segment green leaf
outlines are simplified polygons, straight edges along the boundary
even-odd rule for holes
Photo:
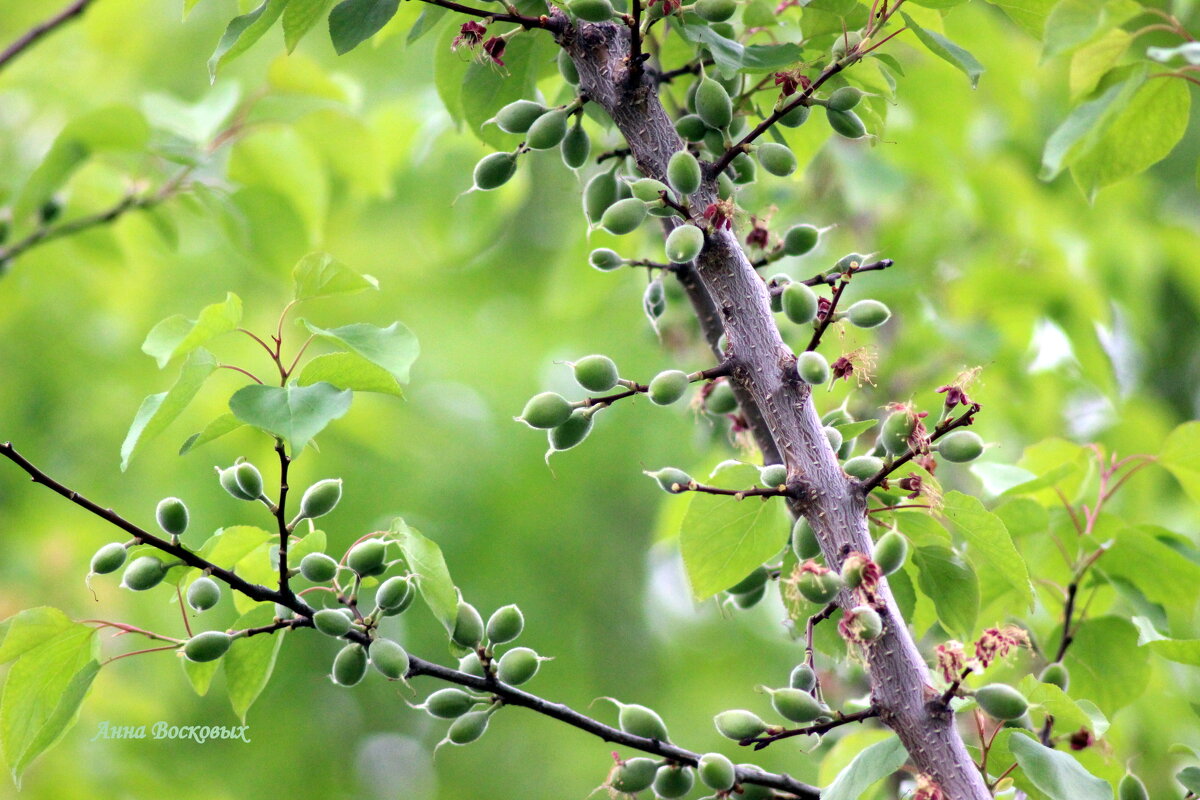
[[[343,0],[329,14],[329,31],[334,48],[339,55],[345,54],[376,33],[396,14],[399,6],[399,0]]]
[[[217,369],[217,360],[204,348],[197,348],[188,356],[174,385],[166,392],[153,395],[146,398],[139,409],[121,447],[121,470],[125,471],[132,459],[142,445],[158,436],[192,401],[209,376]]]
[[[294,298],[299,301],[342,294],[353,293],[367,289],[378,289],[378,283],[373,277],[356,273],[328,253],[309,253],[295,265],[292,273],[295,284]]]
[[[1190,793],[1200,794],[1200,767],[1193,766],[1189,766],[1180,771],[1176,776],[1176,780],[1187,789]]]
[[[1038,707],[1043,713],[1053,717],[1055,725],[1062,731],[1076,731],[1086,727],[1099,739],[1108,729],[1108,720],[1097,711],[1095,717],[1079,705],[1056,685],[1041,682],[1033,675],[1026,675],[1021,681],[1017,688],[1031,704]]]
[[[1103,616],[1084,620],[1074,632],[1072,642],[1063,660],[1071,675],[1071,693],[1074,697],[1091,699],[1110,719],[1118,710],[1141,697],[1149,679],[1149,651],[1138,646],[1138,629],[1126,619],[1114,616]]]
[[[292,124],[260,122],[247,130],[232,147],[227,169],[229,179],[244,186],[259,190],[268,190],[280,196],[303,221],[310,244],[320,239],[329,205],[329,177],[319,154],[314,147]]]
[[[711,495],[697,492],[691,494],[679,534],[681,554],[693,594],[697,599],[705,599],[735,584],[781,550],[787,539],[788,519],[784,504],[773,499]],[[758,469],[752,464],[734,464],[719,466],[708,483],[724,489],[744,489],[756,486],[759,480]]]
[[[1134,95],[1146,80],[1148,72],[1144,65],[1133,70],[1125,79],[1106,88],[1101,95],[1076,107],[1048,139],[1042,155],[1042,168],[1038,176],[1043,180],[1051,180],[1089,151],[1105,128],[1128,107]]]
[[[181,315],[172,316],[158,323],[148,334],[142,345],[142,351],[155,359],[160,369],[176,357],[188,354],[212,339],[237,329],[242,317],[242,300],[230,291],[223,302],[210,305],[203,309],[196,320],[190,320]]]
[[[332,0],[289,0],[283,12],[282,25],[287,52],[291,53],[302,39],[306,35],[322,16]]]
[[[977,86],[980,77],[984,71],[983,65],[970,53],[937,32],[925,29],[919,25],[906,13],[902,11],[901,15],[904,19],[906,24],[931,53],[946,61],[967,75],[973,88]]]
[[[848,441],[857,437],[874,427],[878,424],[878,420],[872,419],[845,423],[833,426],[842,434],[844,440]]]
[[[552,69],[555,46],[550,38],[537,35],[523,34],[509,40],[503,58],[507,74],[499,70],[487,59],[474,59],[467,65],[457,90],[463,118],[474,135],[493,147],[511,149],[512,136],[504,133],[493,125],[485,125],[504,105],[519,99],[534,96],[537,79],[542,71]]]
[[[222,659],[227,690],[233,710],[244,723],[249,709],[268,683],[284,638],[284,631],[280,630],[270,634],[262,634],[247,638],[240,638],[234,641],[229,651]],[[274,607],[269,604],[262,604],[241,616],[232,626],[237,630],[270,624],[274,618]]]
[[[393,523],[390,530],[392,537],[399,545],[409,570],[417,576],[418,589],[434,616],[449,633],[453,631],[457,618],[458,595],[441,551],[437,544],[406,524],[402,519],[397,518]]]
[[[1070,68],[1069,83],[1072,101],[1077,100],[1093,92],[1104,75],[1117,64],[1120,58],[1128,49],[1134,38],[1130,33],[1120,28],[1114,28],[1094,40],[1077,49],[1072,56]]]
[[[220,660],[205,662],[195,662],[183,657],[180,661],[187,678],[198,696],[205,696],[210,688],[212,680],[221,665]]]
[[[325,552],[327,545],[327,537],[324,531],[314,530],[303,538],[290,544],[288,554],[289,564],[298,564],[303,557],[315,552]]]
[[[940,623],[952,635],[964,640],[972,638],[980,604],[980,593],[978,579],[973,569],[958,554],[946,547],[938,546],[923,546],[915,549],[913,559],[918,569],[918,585],[923,594],[932,600]]]
[[[208,63],[210,79],[214,83],[219,68],[246,51],[262,37],[273,25],[283,11],[289,0],[265,0],[262,4],[249,13],[236,17],[230,21]]]
[[[385,328],[363,323],[357,323],[333,329],[323,329],[304,320],[300,321],[312,334],[344,347],[391,374],[399,383],[408,384],[411,367],[419,355],[419,344],[414,334],[401,323],[395,322]]]
[[[990,571],[1009,583],[1016,591],[1026,606],[1032,611],[1034,604],[1034,593],[1026,563],[1014,546],[1011,536],[1001,519],[987,510],[978,498],[954,490],[944,495],[943,515],[968,543],[971,554],[981,557]]]
[[[1045,24],[1042,58],[1046,59],[1069,52],[1093,39],[1096,35],[1118,26],[1128,19],[1144,11],[1139,4],[1130,0],[1110,0],[1106,2],[1094,0],[1061,0],[1051,12]]]
[[[36,757],[58,743],[77,722],[80,709],[101,666],[100,662],[92,658],[73,674],[65,687],[57,697],[51,695],[45,699],[54,703],[53,712],[44,722],[17,761],[10,763],[16,783],[20,788],[20,776]]]
[[[1049,12],[1059,0],[987,0],[992,4],[1002,9],[1008,16],[1028,33],[1036,37],[1041,38]]]
[[[418,18],[408,33],[406,43],[411,45],[427,33],[435,29],[448,10],[444,6],[426,5],[422,10]]]
[[[199,552],[202,557],[218,566],[230,568],[263,544],[276,538],[276,534],[254,526],[244,525],[237,525],[219,530],[202,545]]]
[[[4,621],[5,635],[0,647],[0,664],[5,664],[41,646],[55,638],[75,629],[78,625],[59,609],[51,607],[38,607],[24,610]]]
[[[1139,631],[1138,647],[1147,647],[1157,655],[1167,660],[1192,666],[1200,666],[1200,639],[1171,639],[1160,634],[1149,619],[1140,617],[1133,617],[1132,621]]]
[[[200,446],[223,436],[245,425],[231,413],[225,413],[212,420],[203,430],[188,437],[181,448],[179,454],[184,455]]]
[[[894,736],[863,749],[838,775],[831,785],[821,792],[821,800],[857,800],[875,783],[893,774],[903,766],[909,755],[899,739]]]
[[[1106,575],[1120,577],[1137,587],[1147,599],[1162,606],[1175,623],[1186,626],[1190,623],[1195,605],[1200,596],[1200,565],[1183,557],[1174,549],[1158,537],[1166,531],[1150,526],[1129,526],[1118,531],[1113,546],[1097,563],[1097,568]]]
[[[306,444],[332,421],[341,417],[349,410],[353,392],[338,389],[328,383],[319,383],[301,388],[296,386],[279,387],[256,384],[242,388],[230,398],[229,405],[231,411],[238,419],[270,434],[281,437],[288,442],[293,454],[298,454]]]
[[[802,59],[802,49],[799,45],[791,43],[768,45],[745,45],[720,35],[708,24],[675,25],[685,39],[694,43],[704,45],[712,55],[717,69],[724,74],[731,75],[740,71],[751,72],[773,71],[796,63]]]
[[[1046,747],[1028,736],[1015,732],[1009,740],[1009,747],[1021,768],[1034,785],[1051,800],[1112,800],[1114,794],[1109,784],[1089,773],[1069,753]]]
[[[299,385],[304,386],[321,382],[325,382],[341,389],[382,393],[402,397],[403,393],[396,378],[386,370],[373,364],[355,353],[335,353],[316,357],[306,365],[297,379]]]
[[[1173,474],[1193,502],[1200,502],[1200,421],[1190,421],[1177,427],[1167,436],[1157,462]]]

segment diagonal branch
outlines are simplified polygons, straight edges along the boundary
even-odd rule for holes
[[[82,15],[94,0],[76,0],[52,17],[34,26],[16,39],[0,54],[0,70],[4,69],[9,63],[48,34],[70,21]]]

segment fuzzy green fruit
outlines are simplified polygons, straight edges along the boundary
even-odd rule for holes
[[[726,590],[727,593],[733,595],[741,595],[748,594],[764,586],[769,578],[769,572],[765,566],[759,566],[752,571],[744,578],[736,584]]]
[[[791,543],[793,551],[800,560],[804,561],[815,558],[821,555],[821,547],[815,533],[806,518],[800,517],[795,520],[792,530],[792,538]]]
[[[396,642],[389,639],[381,638],[371,643],[369,651],[369,659],[372,665],[389,680],[399,680],[404,678],[408,671],[410,663],[409,656],[402,646]]]
[[[481,616],[475,607],[463,600],[458,603],[455,625],[451,637],[454,642],[464,647],[471,648],[479,647],[484,635],[484,624]]]
[[[482,191],[488,191],[496,189],[508,182],[515,174],[517,166],[517,154],[508,152],[499,152],[489,154],[476,163],[473,174],[474,187]]]
[[[602,355],[589,355],[572,364],[574,377],[581,387],[590,392],[605,392],[617,385],[619,378],[619,373],[615,362],[609,357]]]
[[[843,470],[850,476],[862,481],[868,480],[878,473],[884,466],[883,460],[875,456],[865,455],[849,459],[843,463]]]
[[[850,322],[857,327],[864,328],[873,328],[883,324],[891,318],[891,312],[887,305],[879,301],[867,299],[855,302],[847,310],[847,316]]]
[[[846,138],[855,139],[863,137],[866,133],[865,125],[854,111],[839,111],[827,108],[827,119],[834,132]]]
[[[581,443],[590,433],[593,423],[592,415],[585,413],[582,409],[574,412],[564,423],[551,429],[548,433],[548,440],[552,451],[561,451],[570,449]]]
[[[485,673],[483,665],[477,653],[473,652],[462,657],[459,661],[458,670],[467,674],[479,677],[485,677]]]
[[[658,763],[653,759],[642,757],[637,757],[625,761],[619,765],[611,779],[609,785],[613,790],[627,794],[635,794],[651,786],[654,781],[658,768]]]
[[[811,107],[806,105],[801,104],[796,106],[788,111],[779,119],[779,123],[785,127],[796,128],[804,124],[808,119],[811,113]]]
[[[878,440],[888,455],[895,456],[905,453],[909,447],[909,441],[915,430],[918,419],[915,413],[907,407],[889,414],[882,424]]]
[[[827,108],[837,111],[843,112],[852,110],[860,101],[864,94],[862,90],[856,87],[850,86],[845,86],[834,91],[829,97],[827,101]]]
[[[883,624],[879,613],[873,608],[867,605],[860,605],[855,607],[848,612],[845,620],[847,629],[858,639],[864,641],[871,641],[877,638],[882,634]]]
[[[768,173],[780,177],[790,176],[796,171],[798,164],[796,157],[790,148],[785,145],[774,142],[767,142],[758,146],[757,153],[759,162]]]
[[[508,104],[501,108],[494,118],[497,125],[503,132],[518,134],[526,133],[532,124],[547,111],[546,107],[539,103],[533,101],[521,99]]]
[[[690,224],[684,224],[673,229],[666,239],[665,249],[668,260],[674,263],[688,263],[698,257],[704,246],[705,238],[703,231],[697,226]]]
[[[539,429],[551,429],[564,423],[571,416],[572,410],[570,403],[562,396],[553,392],[543,392],[531,398],[527,403],[518,419],[532,428]]]
[[[1005,684],[989,684],[975,691],[975,699],[981,709],[990,716],[999,720],[1015,720],[1025,714],[1028,709],[1028,701],[1018,690]]]
[[[684,141],[695,143],[702,141],[709,128],[705,125],[703,120],[696,114],[688,114],[679,118],[674,124],[676,131]]]
[[[726,128],[732,120],[733,113],[732,104],[728,93],[722,85],[711,78],[706,76],[701,78],[695,93],[695,102],[696,112],[709,128],[718,129]]]
[[[789,677],[789,684],[791,688],[800,690],[806,692],[810,692],[815,688],[817,681],[816,675],[813,669],[807,664],[800,664],[793,669]]]
[[[181,535],[187,530],[189,519],[188,509],[183,501],[175,497],[169,497],[161,500],[156,508],[156,522],[164,532],[176,537]]]
[[[819,302],[816,293],[806,284],[798,282],[792,282],[785,287],[781,296],[781,306],[786,317],[795,324],[806,324],[812,322],[817,316]]]
[[[617,252],[608,248],[596,248],[589,255],[589,264],[594,268],[600,271],[605,272],[612,271],[624,265],[625,261]]]
[[[497,609],[488,620],[486,627],[488,641],[493,645],[508,643],[518,638],[523,631],[525,622],[523,615],[518,606],[511,604]]]
[[[533,150],[545,150],[558,146],[563,140],[567,133],[568,127],[568,115],[566,111],[561,109],[552,109],[541,115],[530,125],[526,137],[526,145]]]
[[[831,449],[836,453],[840,450],[844,443],[844,438],[842,434],[837,428],[830,426],[824,426],[823,431],[829,444]]]
[[[845,255],[836,262],[833,269],[830,274],[840,274],[852,272],[860,267],[865,263],[867,256],[863,254],[853,252]]]
[[[723,22],[731,18],[736,11],[737,6],[734,0],[697,0],[694,7],[696,14],[708,22]]]
[[[736,782],[736,769],[730,759],[719,753],[707,753],[700,758],[697,765],[697,772],[701,781],[706,786],[719,792],[728,792]]]
[[[1131,773],[1127,773],[1119,782],[1117,794],[1117,800],[1149,800],[1149,794],[1143,782],[1136,776]]]
[[[540,665],[540,658],[536,652],[530,648],[524,647],[518,647],[507,651],[500,658],[498,664],[497,675],[500,681],[514,686],[524,684],[535,676]]]
[[[91,572],[95,574],[108,574],[117,570],[125,563],[127,556],[127,550],[123,543],[114,542],[105,545],[95,552],[91,560],[90,565]]]
[[[738,709],[721,712],[714,717],[714,723],[720,735],[735,741],[741,741],[759,736],[768,730],[768,724],[751,711]]]
[[[339,609],[323,609],[315,612],[312,617],[313,625],[318,631],[335,638],[341,637],[350,631],[352,627],[352,621]]]
[[[151,556],[144,556],[136,559],[127,566],[123,575],[123,585],[127,588],[136,591],[148,590],[162,582],[169,568],[163,561]]]
[[[818,243],[820,235],[819,229],[812,225],[803,224],[790,227],[784,234],[783,247],[785,254],[792,256],[800,256],[806,254],[815,248]]]
[[[1046,666],[1038,679],[1042,682],[1052,684],[1064,691],[1068,689],[1070,682],[1070,677],[1068,669],[1060,662],[1055,662]]]
[[[667,764],[658,768],[653,785],[654,791],[657,797],[668,799],[682,797],[691,791],[694,784],[694,775],[690,768]]]
[[[797,356],[796,371],[801,380],[811,385],[821,385],[827,383],[830,378],[830,366],[825,357],[816,351],[805,351]]]
[[[767,587],[763,585],[754,590],[741,594],[731,595],[730,599],[734,605],[740,609],[748,609],[755,606],[765,598]]]
[[[335,658],[332,669],[332,677],[335,683],[342,686],[353,686],[360,682],[365,676],[368,666],[368,658],[366,649],[358,644],[349,644],[342,648]]]
[[[644,474],[655,479],[663,490],[671,494],[678,494],[686,490],[692,479],[687,473],[675,468],[668,467],[652,472],[647,471]]]
[[[560,74],[568,84],[575,86],[579,84],[580,80],[576,66],[570,57],[566,50],[560,50],[557,57],[557,63]]]
[[[822,573],[804,572],[797,581],[797,588],[802,596],[811,602],[821,605],[831,602],[837,595],[844,585],[840,576],[835,572],[830,571]]]
[[[618,725],[623,732],[633,735],[664,742],[669,741],[667,729],[661,717],[653,710],[644,706],[636,704],[625,704],[619,702]]]
[[[828,714],[828,709],[819,702],[805,690],[790,688],[768,690],[771,696],[771,704],[777,714],[792,722],[801,723],[812,722],[824,714]]]
[[[679,370],[667,370],[661,372],[652,379],[648,387],[648,395],[651,401],[658,405],[671,405],[683,397],[687,390],[690,382],[686,373]]]
[[[614,16],[615,11],[609,0],[571,0],[567,6],[569,11],[578,18],[589,22],[604,22],[609,20]]]
[[[835,60],[839,60],[845,57],[849,51],[857,47],[862,41],[862,35],[857,31],[848,31],[841,35],[837,36],[831,49],[831,55]]]
[[[346,563],[348,567],[360,576],[369,577],[381,574],[386,570],[386,544],[378,539],[368,539],[354,546],[348,553],[346,557]]]
[[[433,717],[443,719],[456,719],[469,711],[478,702],[476,698],[464,691],[454,688],[445,688],[435,692],[428,697],[423,705],[425,710]]]
[[[458,745],[466,745],[479,739],[486,731],[491,716],[485,711],[472,711],[456,719],[450,726],[447,733],[448,742]]]
[[[189,606],[198,612],[203,612],[213,607],[219,602],[221,595],[220,585],[206,575],[195,580],[189,587],[186,595],[186,599]]]
[[[301,575],[306,579],[315,583],[326,583],[335,577],[339,568],[336,560],[324,553],[310,553],[302,558],[299,567]]]
[[[652,178],[642,178],[632,182],[629,186],[632,196],[647,203],[658,203],[661,199],[661,193],[669,190],[668,186],[660,181]]]
[[[692,153],[685,149],[673,153],[668,163],[667,172],[668,181],[672,188],[681,196],[691,195],[699,189],[702,179],[702,172],[698,161]]]
[[[977,458],[982,454],[984,447],[983,441],[975,432],[959,430],[949,433],[938,442],[936,448],[939,454],[947,461],[958,463],[968,462]]]
[[[582,117],[574,124],[561,141],[561,156],[564,163],[569,169],[579,169],[585,165],[591,152],[591,140],[581,123]]]
[[[342,494],[342,480],[339,478],[322,480],[309,487],[301,498],[299,514],[302,519],[315,519],[330,513],[340,501]]]
[[[741,153],[734,158],[731,162],[731,167],[734,172],[733,180],[736,185],[747,185],[755,182],[757,178],[757,168],[756,163],[747,153]]]
[[[583,206],[586,218],[592,223],[599,223],[605,211],[619,199],[618,188],[618,182],[612,170],[599,173],[589,180],[584,189],[583,196]]]
[[[774,464],[761,467],[759,471],[760,475],[760,484],[765,488],[774,488],[786,484],[788,475],[786,466],[781,464]]]
[[[862,585],[863,580],[868,561],[866,557],[859,553],[852,553],[843,561],[840,573],[843,581],[846,586],[851,589],[856,589]]]
[[[632,232],[640,226],[647,216],[646,203],[636,198],[630,197],[616,202],[606,209],[600,219],[600,226],[614,235],[624,235]]]
[[[230,495],[237,499],[248,501],[256,500],[257,496],[251,495],[247,493],[242,489],[237,480],[237,464],[225,469],[218,469],[219,483]]]
[[[294,619],[296,615],[293,610],[279,603],[274,603],[274,615],[276,619],[283,620],[290,620]]]
[[[707,411],[712,414],[721,415],[734,413],[739,406],[732,386],[728,381],[719,381],[713,385],[711,390],[705,398],[704,404]]]
[[[229,649],[233,641],[229,634],[218,631],[206,631],[191,637],[184,646],[184,654],[189,661],[200,663],[215,661],[223,656]]]
[[[412,583],[408,578],[401,576],[394,576],[382,582],[376,591],[375,602],[381,609],[398,613],[406,608],[412,601],[415,594]]]
[[[893,530],[882,535],[874,545],[872,559],[879,568],[883,575],[889,575],[895,572],[903,566],[907,558],[908,552],[908,543],[906,538],[897,531]]]

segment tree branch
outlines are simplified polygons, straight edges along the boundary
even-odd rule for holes
[[[873,707],[849,714],[838,713],[833,719],[803,727],[765,734],[738,742],[744,746],[753,745],[755,751],[760,750],[779,740],[802,735],[821,734],[838,727],[878,717],[880,712]]]
[[[68,22],[82,15],[94,0],[76,0],[52,17],[34,26],[16,39],[0,54],[0,72],[4,69],[8,64],[42,38]]]

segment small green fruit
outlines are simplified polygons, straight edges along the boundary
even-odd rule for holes
[[[574,86],[578,85],[580,80],[576,66],[570,57],[566,50],[560,50],[557,59],[558,68],[560,73],[566,82]]]
[[[847,628],[856,639],[863,641],[871,641],[879,637],[882,633],[883,626],[881,617],[875,609],[866,605],[859,605],[847,612],[844,622]]]
[[[717,415],[731,414],[737,410],[738,404],[732,385],[727,381],[720,381],[713,384],[711,390],[707,395],[704,402],[705,408],[709,413]]]
[[[342,478],[321,480],[309,487],[301,498],[299,515],[304,519],[315,519],[330,513],[338,504],[342,495]]]
[[[851,589],[855,589],[862,585],[866,568],[868,563],[868,559],[860,553],[852,553],[843,561],[840,574],[845,585]]]
[[[844,585],[840,576],[836,573],[831,571],[817,572],[805,571],[799,578],[796,585],[801,595],[811,602],[822,605],[829,603],[835,598]]]
[[[817,316],[819,302],[816,293],[806,284],[798,282],[791,282],[784,288],[781,298],[782,309],[785,315],[792,322],[796,324],[806,324],[812,322]]]
[[[682,398],[686,392],[690,383],[687,374],[679,370],[668,370],[661,372],[652,379],[648,387],[648,395],[651,401],[658,405],[670,405]]]
[[[353,686],[360,682],[365,676],[368,666],[368,658],[366,649],[358,644],[349,644],[342,648],[335,658],[332,670],[332,678],[335,683],[342,686]]]
[[[240,486],[237,481],[237,464],[223,470],[218,468],[219,483],[229,494],[237,499],[249,501],[257,500],[257,496],[253,496],[246,493]]]
[[[189,639],[184,646],[184,654],[188,660],[199,663],[210,662],[221,658],[229,649],[232,643],[232,639],[230,635],[224,632],[216,631],[207,631],[198,634]]]
[[[676,131],[685,141],[694,143],[702,140],[709,129],[701,118],[696,114],[688,114],[679,118],[674,125]]]
[[[412,582],[408,578],[401,576],[394,576],[382,582],[376,591],[375,602],[380,608],[386,611],[397,613],[401,612],[411,604],[415,594]]]
[[[237,483],[244,495],[256,500],[263,495],[263,477],[256,467],[248,462],[242,462],[234,465],[234,475]]]
[[[785,127],[796,128],[804,124],[808,119],[811,113],[811,106],[801,104],[794,107],[779,118],[779,123]]]
[[[709,22],[723,22],[731,18],[735,12],[737,7],[734,0],[697,0],[693,10],[703,19]]]
[[[735,741],[741,741],[759,736],[768,730],[768,724],[752,712],[747,710],[728,710],[717,714],[714,718],[714,723],[720,735]]]
[[[533,101],[521,99],[508,104],[503,107],[496,113],[495,120],[498,127],[504,132],[518,134],[526,133],[532,124],[547,111],[546,107],[539,103]]]
[[[711,78],[704,76],[700,81],[697,87],[695,97],[696,112],[709,128],[718,129],[726,128],[732,120],[733,113],[732,104],[728,93],[722,85]]]
[[[975,691],[975,699],[981,709],[989,715],[998,720],[1015,720],[1025,714],[1028,708],[1028,701],[1019,691],[1005,684],[989,684]]]
[[[283,620],[290,620],[294,619],[296,615],[293,610],[279,603],[274,603],[274,615],[276,619]]]
[[[769,572],[765,566],[758,566],[744,578],[733,586],[726,590],[727,593],[733,595],[741,595],[748,594],[764,586],[769,578]]]
[[[669,191],[668,186],[660,181],[652,178],[641,178],[629,184],[630,189],[632,196],[647,203],[658,203],[661,199],[661,193]]]
[[[667,238],[665,247],[668,260],[674,263],[688,263],[698,257],[703,248],[705,239],[703,231],[697,226],[690,224],[684,224],[673,229]]]
[[[561,154],[564,164],[571,169],[579,169],[585,165],[591,152],[591,140],[581,123],[583,117],[580,117],[567,133],[561,143]]]
[[[824,714],[828,713],[828,709],[819,702],[805,690],[790,688],[768,690],[771,696],[771,703],[774,710],[784,718],[792,722],[801,723],[812,722]]]
[[[379,575],[386,571],[386,544],[378,539],[368,539],[354,546],[347,554],[346,563],[349,568],[362,577],[369,577]]]
[[[596,248],[589,255],[589,262],[592,267],[600,271],[605,272],[612,271],[624,265],[625,261],[617,252],[608,248]]]
[[[197,579],[189,586],[186,597],[188,604],[199,613],[214,607],[219,601],[221,596],[221,590],[218,584],[206,575]]]
[[[852,252],[839,259],[835,264],[831,274],[840,274],[852,272],[860,267],[865,263],[867,256],[863,254]]]
[[[636,198],[630,197],[616,202],[606,209],[600,219],[600,225],[606,230],[616,235],[624,235],[630,233],[638,228],[646,218],[647,214],[646,203]]]
[[[531,398],[525,406],[519,419],[532,428],[539,429],[551,429],[564,423],[571,416],[572,410],[570,403],[562,396],[553,392],[543,392]]]
[[[755,162],[747,153],[740,153],[731,162],[731,167],[734,172],[733,180],[736,185],[745,185],[754,183],[757,178],[757,167]]]
[[[767,142],[758,146],[757,153],[759,162],[768,173],[781,177],[789,176],[796,171],[798,164],[795,154],[785,145],[774,142]]]
[[[619,704],[618,725],[623,732],[633,735],[665,742],[669,740],[666,726],[661,717],[653,710],[644,706],[636,704],[624,704],[614,700]]]
[[[1127,773],[1119,782],[1117,794],[1117,800],[1149,800],[1149,794],[1143,782],[1136,776],[1131,773]]]
[[[854,111],[839,111],[827,108],[827,119],[831,128],[838,134],[846,138],[855,139],[863,137],[866,133],[865,125]]]
[[[815,248],[819,240],[820,232],[815,226],[804,224],[792,226],[784,233],[783,250],[788,256],[800,256],[806,254]]]
[[[947,461],[958,463],[968,462],[977,458],[982,454],[984,447],[983,441],[975,432],[959,430],[949,433],[938,442],[936,448],[940,455]]]
[[[675,468],[668,467],[652,472],[647,471],[643,473],[655,479],[663,490],[671,494],[678,494],[686,490],[692,479],[687,473]]]
[[[883,460],[875,456],[865,455],[846,460],[843,465],[843,470],[850,476],[862,481],[868,480],[878,473],[884,466]]]
[[[1064,691],[1068,689],[1070,682],[1070,677],[1068,669],[1060,662],[1055,662],[1048,665],[1042,672],[1039,679],[1042,682],[1052,684]]]
[[[517,154],[508,152],[495,152],[487,155],[476,164],[473,174],[475,188],[484,191],[488,191],[496,189],[508,182],[515,174],[517,166]]]
[[[473,711],[465,714],[455,720],[450,726],[447,733],[447,737],[450,742],[457,745],[466,745],[479,739],[486,731],[491,716],[485,711]]]
[[[156,521],[161,529],[172,536],[180,536],[185,532],[188,526],[189,518],[188,510],[183,501],[175,497],[169,497],[161,500],[156,509]]]
[[[574,363],[573,368],[574,377],[581,387],[588,391],[595,392],[605,392],[615,387],[619,379],[619,373],[615,362],[609,357],[602,355],[589,355]]]
[[[548,431],[548,440],[552,451],[561,451],[570,449],[581,443],[588,435],[592,429],[593,421],[592,415],[586,413],[582,409],[575,411],[564,423]]]
[[[817,681],[816,675],[813,669],[807,664],[800,664],[794,668],[790,674],[789,680],[789,684],[791,688],[800,690],[806,692],[810,692],[815,688]]]
[[[497,609],[488,620],[486,628],[488,641],[493,645],[504,644],[512,641],[518,638],[524,629],[524,617],[518,606],[511,604]]]
[[[848,31],[841,35],[837,36],[831,49],[831,54],[834,60],[839,60],[845,57],[848,51],[857,47],[862,41],[862,35],[857,31]]]
[[[167,564],[157,558],[150,556],[144,556],[136,559],[127,566],[123,575],[123,586],[135,591],[142,591],[150,589],[159,584],[164,578],[168,570]]]
[[[526,647],[518,647],[507,651],[499,658],[497,675],[500,681],[515,686],[523,684],[535,676],[538,670],[541,659],[534,650]]]
[[[654,781],[659,765],[655,760],[643,757],[637,757],[625,761],[619,765],[611,779],[609,785],[613,790],[627,794],[634,794],[650,787]]]
[[[389,680],[399,680],[404,678],[408,671],[410,662],[409,656],[401,645],[389,639],[381,638],[370,643],[369,658],[372,665]]]
[[[607,209],[618,200],[618,182],[612,170],[599,173],[589,180],[584,189],[583,196],[583,208],[588,221],[592,223],[598,223]]]
[[[902,567],[907,559],[908,545],[907,539],[897,531],[893,530],[882,535],[876,543],[873,550],[872,559],[879,568],[883,575],[890,575]]]
[[[563,140],[567,133],[568,125],[568,116],[566,111],[561,109],[552,109],[541,115],[530,125],[526,137],[526,145],[530,148],[536,150],[545,150],[558,146]]]
[[[692,790],[694,783],[694,775],[689,768],[669,764],[658,767],[653,786],[656,797],[669,799],[682,797]]]
[[[485,672],[481,661],[477,653],[473,652],[462,657],[459,662],[458,667],[459,671],[478,677],[485,677]]]
[[[108,574],[117,570],[125,563],[127,556],[127,551],[123,543],[114,542],[105,545],[96,551],[91,560],[90,567],[92,574]]]
[[[788,472],[786,466],[781,464],[764,465],[759,471],[760,475],[760,483],[765,488],[774,488],[786,484]]]
[[[824,426],[823,431],[829,444],[831,449],[836,453],[840,450],[844,443],[844,439],[843,435],[837,428],[830,426]]]
[[[699,189],[702,178],[702,173],[698,160],[685,148],[674,153],[669,160],[667,170],[668,182],[675,191],[682,196],[691,195]]]
[[[736,769],[730,759],[719,753],[707,753],[700,758],[697,767],[697,772],[704,785],[719,792],[728,792],[736,782]]]
[[[318,631],[335,638],[341,637],[350,631],[352,627],[352,620],[339,609],[323,609],[315,612],[312,618],[313,624]]]
[[[451,636],[452,640],[463,647],[472,648],[478,647],[484,637],[484,625],[481,615],[472,605],[461,600],[458,604],[455,626]]]
[[[883,324],[891,318],[891,312],[887,305],[879,301],[867,299],[853,303],[847,310],[847,316],[851,323],[857,327],[864,328],[873,328]]]
[[[454,688],[445,688],[435,692],[428,697],[423,705],[425,709],[431,716],[442,719],[456,719],[469,711],[478,702],[476,698],[464,691]]]
[[[827,383],[830,378],[830,365],[823,355],[815,351],[805,351],[797,356],[796,367],[797,373],[801,380],[811,385],[821,385]]]
[[[609,20],[614,16],[615,11],[609,0],[572,0],[568,4],[568,10],[575,16],[585,21],[592,22],[604,22]]]
[[[829,97],[827,101],[827,108],[837,111],[843,112],[852,110],[859,102],[864,95],[862,90],[852,86],[845,86],[834,91]]]
[[[767,587],[763,585],[752,591],[741,594],[731,595],[730,599],[734,605],[740,609],[748,609],[755,606],[765,598]]]
[[[792,550],[801,561],[806,561],[820,556],[822,551],[818,540],[813,529],[806,518],[800,517],[795,520],[792,530]]]
[[[336,560],[324,553],[310,553],[302,558],[299,567],[301,575],[306,579],[315,583],[326,583],[335,577],[339,568]]]
[[[918,420],[916,413],[910,407],[904,407],[890,414],[884,421],[880,429],[879,440],[887,454],[895,456],[905,453],[909,447],[909,441],[915,430]]]

